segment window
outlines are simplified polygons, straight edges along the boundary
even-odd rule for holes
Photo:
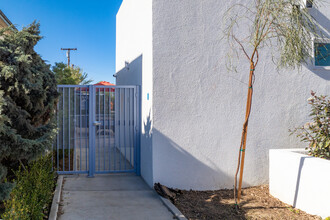
[[[330,67],[330,41],[324,40],[315,40],[314,43],[314,63],[315,67]]]
[[[306,0],[306,7],[308,8],[312,8],[313,4],[313,0]]]

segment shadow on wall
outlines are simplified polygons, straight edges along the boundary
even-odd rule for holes
[[[141,174],[150,187],[153,187],[153,160],[152,137],[151,122],[150,118],[151,116],[151,112],[149,112],[149,114],[145,121],[143,121],[144,131],[142,131],[141,138],[141,146],[140,150],[141,154],[140,153],[141,167]]]
[[[116,78],[116,85],[142,85],[142,62],[143,56],[141,53],[141,55],[134,59],[133,61],[129,62],[125,62],[125,67],[123,68],[115,74]]]
[[[141,153],[144,151],[144,153],[149,152],[152,156],[151,166],[151,171],[153,175],[153,184],[158,182],[168,187],[188,190],[192,189],[197,190],[212,190],[228,188],[232,189],[234,184],[234,173],[235,167],[226,169],[230,171],[229,175],[221,170],[214,162],[202,155],[207,155],[203,153],[195,154],[201,159],[206,162],[203,162],[177,144],[154,127],[151,130],[151,126],[150,113],[146,120],[144,123],[144,129],[146,131],[142,135]],[[199,151],[204,151],[207,145],[201,147]],[[146,163],[143,158],[141,154],[141,163]],[[220,162],[223,158],[219,157]]]
[[[311,14],[317,19],[318,25],[320,25],[323,29],[327,31],[329,33],[324,33],[323,31],[324,38],[325,37],[329,38],[330,36],[329,34],[330,28],[330,21],[328,17],[326,16],[316,8],[314,7],[310,9]]]
[[[142,69],[143,55],[141,54],[132,61],[130,62],[125,62],[125,66],[114,75],[116,78],[116,85],[124,86],[127,85],[133,85],[142,86]],[[140,158],[141,163],[140,166],[141,170],[138,169],[137,173],[142,175],[142,176],[151,187],[152,179],[152,167],[151,158],[152,154],[149,152],[151,147],[148,147],[148,143],[151,143],[151,140],[147,139],[145,141],[142,136],[138,136],[138,143],[142,143],[142,146],[146,146],[138,151],[137,157]],[[141,131],[142,126],[141,123],[142,118],[140,118],[142,114],[141,111],[142,100],[141,96],[142,90],[141,90],[138,98],[140,101],[137,112],[139,116],[138,125]],[[140,138],[142,137],[142,141]]]
[[[297,199],[299,190],[300,182],[301,174],[305,159],[305,157],[301,157],[300,160],[299,168],[298,173],[296,184],[295,194],[294,196],[293,207],[296,207]]]
[[[325,68],[321,66],[316,66],[318,67],[314,66],[315,65],[311,62],[310,62],[303,64],[303,66],[316,75],[321,78],[325,80],[330,81],[330,70],[326,69]]]
[[[311,8],[310,11],[317,21],[320,27],[318,27],[318,31],[322,34],[324,38],[328,38],[330,37],[329,33],[330,29],[330,21],[327,16],[326,16],[316,8]],[[321,66],[316,67],[311,63],[306,63],[308,64],[304,64],[304,66],[316,75],[328,81],[330,80],[330,75],[329,73],[330,71]]]
[[[328,70],[321,66],[316,67],[311,63],[306,63],[308,64],[304,64],[302,65],[308,69],[308,70],[312,72],[319,77],[325,80],[330,81],[330,70]]]

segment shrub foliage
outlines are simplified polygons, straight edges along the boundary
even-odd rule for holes
[[[310,154],[313,156],[330,159],[330,99],[325,96],[317,96],[312,90],[311,95],[313,96],[308,99],[308,102],[311,106],[311,111],[310,115],[312,118],[312,122],[308,122],[303,126],[297,128],[291,131],[292,134],[296,133],[299,138],[303,141],[309,143],[308,149]]]
[[[52,67],[53,72],[54,72],[57,83],[57,84],[62,85],[85,85],[89,84],[94,80],[88,79],[88,74],[83,72],[83,71],[80,67],[76,66],[69,67],[65,64],[61,62],[59,63],[55,63],[55,66]]]
[[[17,165],[17,161],[21,161],[26,162],[34,159],[43,153],[51,146],[56,132],[56,124],[54,120],[54,110],[56,106],[58,94],[54,75],[51,71],[49,65],[35,52],[34,47],[41,38],[39,28],[39,24],[33,23],[28,27],[20,31],[4,29],[0,29],[0,86],[2,102],[0,133],[0,200],[6,199],[13,185],[9,183],[4,183],[8,170]]]
[[[43,219],[47,213],[47,208],[51,201],[55,184],[54,177],[54,173],[52,172],[52,168],[50,155],[41,157],[36,161],[31,163],[27,169],[22,169],[22,167],[17,171],[15,172],[16,178],[16,185],[13,189],[9,200],[5,201],[5,213],[1,216],[5,220],[13,220],[20,219],[18,220],[33,219]]]

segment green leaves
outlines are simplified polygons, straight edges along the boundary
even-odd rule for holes
[[[308,102],[311,106],[311,111],[310,115],[312,119],[312,122],[307,122],[304,126],[294,129],[291,133],[291,134],[295,133],[303,142],[308,142],[310,146],[306,149],[308,149],[311,155],[318,157],[330,159],[330,110],[329,112],[330,106],[330,99],[327,98],[327,96],[317,96],[312,90],[311,95],[313,96],[308,99]]]
[[[5,201],[5,212],[2,216],[3,219],[13,220],[14,219],[31,219],[42,220],[46,216],[47,212],[47,208],[51,201],[55,183],[51,165],[51,155],[40,157],[36,162],[33,162],[26,170],[21,168],[15,172],[16,178],[16,185],[12,192],[9,200]]]
[[[0,88],[1,94],[0,105],[2,104],[0,111],[0,164],[8,170],[12,170],[12,164],[16,163],[18,159],[30,161],[44,153],[46,149],[50,148],[53,142],[53,138],[56,131],[56,124],[54,120],[54,110],[56,107],[58,95],[55,78],[49,67],[40,56],[34,51],[34,47],[42,37],[40,37],[39,24],[34,22],[29,26],[20,31],[8,28],[4,30],[0,31]],[[0,190],[4,183],[3,183],[5,176],[0,174]],[[0,194],[0,200],[4,199],[4,195]],[[0,169],[0,173],[5,171]]]
[[[323,35],[316,20],[312,16],[307,8],[301,5],[300,1],[294,0],[257,0],[253,2],[249,1],[245,4],[239,3],[229,8],[225,16],[224,23],[226,24],[225,31],[230,48],[229,57],[233,57],[236,53],[237,55],[243,51],[249,60],[257,60],[250,51],[259,51],[263,47],[267,47],[273,50],[272,55],[272,59],[277,67],[290,68],[299,68],[303,63],[307,63],[312,58],[313,52],[313,46],[312,42],[313,38],[322,38]],[[321,0],[313,2],[313,7],[317,8]]]
[[[88,74],[83,72],[81,68],[79,67],[67,67],[67,65],[63,63],[55,63],[55,66],[52,68],[58,85],[84,85],[88,84],[92,82],[92,80],[88,79]]]

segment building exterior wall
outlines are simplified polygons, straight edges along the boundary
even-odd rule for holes
[[[153,183],[152,168],[152,157],[151,138],[150,131],[151,133],[152,111],[151,107],[152,105],[152,0],[124,0],[117,14],[116,22],[116,85],[140,85],[141,87],[141,152],[141,175],[151,187]]]
[[[5,14],[0,10],[0,29],[3,28],[10,27],[8,26],[12,25],[11,21],[7,18]],[[9,34],[12,32],[10,31],[5,32]],[[3,36],[0,37],[1,38],[3,38]],[[15,27],[12,28],[16,29]]]
[[[0,18],[0,28],[3,28],[8,27],[7,22],[6,24],[4,20]]]
[[[226,41],[220,39],[224,36],[222,23],[224,12],[237,1],[228,1],[210,0],[206,1],[176,0],[153,0],[152,14],[153,64],[152,140],[153,164],[153,182],[159,182],[167,186],[185,189],[207,190],[233,187],[242,127],[244,121],[249,69],[249,62],[242,56],[236,73],[226,69],[227,52],[229,48]],[[274,148],[295,148],[304,147],[305,143],[300,142],[295,136],[289,136],[288,129],[302,125],[308,118],[310,108],[306,101],[312,90],[320,94],[330,95],[330,70],[316,69],[310,66],[303,66],[301,71],[291,70],[281,70],[277,72],[275,67],[271,60],[271,51],[265,48],[260,51],[260,60],[255,73],[256,78],[254,88],[254,94],[248,134],[243,186],[249,186],[263,184],[268,182],[268,150]],[[325,5],[318,10],[312,10],[315,16],[323,27],[329,32],[329,23],[330,13],[329,6]]]
[[[13,24],[10,22],[10,21],[2,11],[0,9],[0,28],[4,28],[9,26]]]

